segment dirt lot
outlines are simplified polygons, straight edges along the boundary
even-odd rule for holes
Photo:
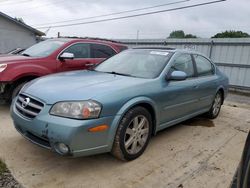
[[[229,186],[239,161],[243,147],[250,125],[250,107],[247,103],[241,104],[233,102],[227,102],[223,107],[220,115],[216,120],[212,121],[206,119],[198,118],[188,121],[165,130],[161,132],[151,140],[148,148],[140,158],[131,162],[122,162],[115,159],[108,154],[82,158],[73,159],[61,157],[46,150],[32,144],[24,139],[14,130],[9,115],[9,108],[5,105],[0,105],[0,156],[5,162],[16,179],[25,187],[71,187],[75,188],[82,187],[105,187],[109,188],[118,187],[124,188],[135,187],[167,187],[174,188],[179,187],[196,188],[218,187],[224,188]]]

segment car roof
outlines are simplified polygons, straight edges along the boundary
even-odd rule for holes
[[[176,53],[175,52],[185,53],[192,54],[198,54],[204,56],[204,54],[202,54],[199,52],[187,49],[179,49],[171,47],[165,46],[157,46],[153,47],[155,46],[143,47],[144,46],[140,47],[141,46],[137,47],[133,47],[132,49],[138,49],[153,50],[158,50],[170,52]]]
[[[175,48],[163,46],[157,46],[155,47],[134,47],[131,49],[142,49],[155,50],[159,50],[170,51],[174,51],[177,49]]]
[[[120,46],[126,46],[126,45],[117,41],[107,39],[99,38],[83,37],[84,38],[74,37],[62,37],[58,38],[52,38],[47,40],[54,40],[66,42],[82,42],[80,41],[85,42],[98,42],[110,44],[114,44]]]

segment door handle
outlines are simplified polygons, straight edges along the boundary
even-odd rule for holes
[[[85,66],[94,66],[94,64],[92,63],[89,63],[85,64]]]

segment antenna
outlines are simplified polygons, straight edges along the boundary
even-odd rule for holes
[[[51,28],[50,26],[44,33],[45,33],[46,36]]]

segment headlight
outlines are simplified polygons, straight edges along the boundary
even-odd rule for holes
[[[51,116],[52,115],[64,117],[79,119],[89,119],[98,118],[100,114],[101,110],[101,106],[98,102],[90,100],[86,101],[76,102],[59,102],[54,105],[50,111]]]
[[[2,72],[7,68],[7,64],[0,64],[0,72]]]

